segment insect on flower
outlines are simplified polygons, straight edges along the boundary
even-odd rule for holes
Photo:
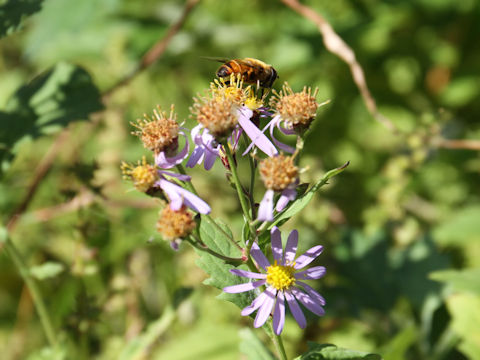
[[[220,78],[229,78],[231,74],[241,74],[243,81],[247,84],[259,84],[260,87],[267,88],[271,88],[278,75],[276,70],[271,65],[267,64],[260,60],[252,58],[234,59],[230,60],[226,59],[220,59],[210,58],[208,59],[219,61],[224,63],[217,71],[216,75]]]
[[[253,326],[257,328],[264,324],[273,311],[273,325],[274,331],[277,335],[282,332],[285,320],[285,299],[293,316],[301,328],[305,328],[306,320],[297,300],[306,308],[318,316],[322,316],[325,312],[323,308],[325,304],[324,298],[311,287],[302,281],[320,279],[325,273],[325,267],[319,266],[300,271],[318,257],[323,250],[323,246],[319,245],[313,247],[295,259],[298,241],[298,232],[294,230],[290,232],[284,253],[282,247],[281,234],[277,227],[273,227],[271,231],[271,247],[274,259],[273,265],[269,262],[256,243],[252,244],[251,254],[258,265],[264,272],[256,273],[239,269],[231,269],[230,272],[239,276],[258,280],[242,284],[225,287],[223,291],[229,293],[238,293],[253,290],[262,286],[266,286],[265,290],[248,306],[243,309],[241,315],[247,316],[258,310]]]

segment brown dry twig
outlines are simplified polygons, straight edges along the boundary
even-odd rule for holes
[[[106,104],[112,94],[121,87],[125,85],[147,68],[158,60],[164,53],[173,38],[178,32],[195,6],[201,1],[199,0],[188,0],[179,19],[170,26],[165,36],[152,46],[142,58],[135,70],[103,93],[102,100]],[[68,127],[59,134],[34,172],[33,179],[28,189],[26,194],[13,214],[9,219],[7,223],[8,230],[12,231],[21,215],[25,212],[34,196],[39,186],[51,168],[63,144],[67,141],[71,134]],[[99,123],[101,118],[100,113],[95,113],[91,125],[90,130],[94,128]],[[82,135],[89,131],[87,129]]]
[[[188,0],[185,5],[182,14],[178,20],[170,26],[165,36],[152,46],[142,58],[137,67],[127,76],[119,81],[110,88],[104,92],[102,98],[104,101],[108,99],[112,93],[129,82],[142,71],[157,61],[162,56],[173,37],[177,34],[184,24],[188,16],[193,9],[199,2],[201,0]]]
[[[451,149],[457,149],[472,150],[479,151],[480,149],[480,140],[458,140],[440,139],[436,145],[436,146],[440,148]]]
[[[319,14],[312,9],[300,3],[296,0],[280,0],[286,5],[304,17],[308,19],[317,25],[319,30],[323,37],[325,47],[330,51],[348,64],[352,73],[353,79],[359,90],[366,106],[371,115],[378,121],[391,131],[397,132],[397,129],[392,122],[378,111],[376,103],[367,86],[365,76],[362,68],[358,62],[353,51],[333,29],[331,25]]]

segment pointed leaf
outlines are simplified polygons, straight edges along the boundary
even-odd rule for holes
[[[341,348],[331,344],[317,344],[312,342],[308,342],[310,350],[294,360],[382,360],[382,357],[380,355],[363,352]]]

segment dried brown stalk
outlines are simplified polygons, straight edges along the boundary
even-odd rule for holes
[[[396,132],[397,130],[394,124],[387,118],[378,111],[375,101],[370,92],[366,83],[364,72],[357,60],[353,51],[333,29],[331,25],[319,14],[312,9],[300,3],[296,0],[280,0],[286,5],[304,17],[308,19],[317,25],[319,30],[323,37],[324,43],[326,48],[349,65],[353,79],[359,90],[366,106],[371,115],[378,121],[391,131]]]

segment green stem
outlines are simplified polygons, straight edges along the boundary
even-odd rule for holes
[[[252,218],[255,219],[256,217],[255,204],[253,192],[254,192],[255,177],[256,171],[255,173],[256,164],[256,160],[251,156],[249,156],[249,161],[251,172],[250,183],[249,194],[250,206],[251,204]]]
[[[206,214],[202,214],[203,218],[206,219],[209,224],[215,227],[227,237],[230,241],[238,250],[243,251],[243,248],[232,238],[230,234],[229,234],[211,218],[211,216]],[[198,196],[198,194],[194,186],[191,181],[186,181],[185,184],[186,187],[189,191]],[[178,171],[183,175],[187,175],[187,174],[183,166],[183,165],[180,164],[176,166]]]
[[[246,220],[250,223],[252,219],[248,209],[248,206],[244,194],[240,181],[233,157],[228,143],[224,143],[223,145],[230,167],[237,192],[238,197],[241,204],[242,210]]]
[[[29,270],[25,263],[21,254],[7,235],[4,241],[5,248],[8,254],[12,259],[30,292],[47,339],[51,347],[55,346],[57,341],[51,320],[48,313],[39,288],[35,280],[31,275]]]
[[[274,332],[272,321],[269,321],[269,325],[271,332],[270,336],[277,352],[281,360],[287,360],[287,358],[283,343],[281,336],[282,335],[276,335]]]

